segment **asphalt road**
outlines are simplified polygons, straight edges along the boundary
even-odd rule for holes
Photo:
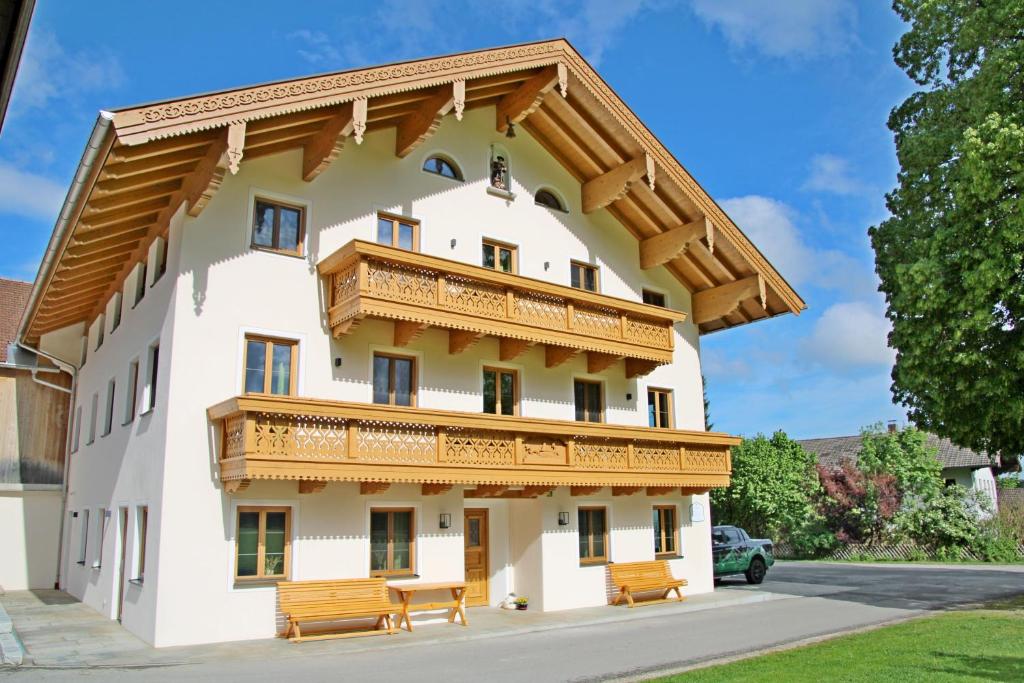
[[[755,651],[968,603],[976,603],[1024,593],[1024,566],[1005,570],[975,567],[936,568],[789,563],[776,565],[761,587],[749,587],[741,580],[724,582],[720,589],[771,591],[778,599],[732,607],[513,636],[391,649],[281,660],[251,657],[172,667],[135,670],[23,670],[12,673],[11,678],[40,680],[224,681],[243,680],[249,683],[291,681],[402,681],[489,682],[600,681],[639,678],[709,660]]]

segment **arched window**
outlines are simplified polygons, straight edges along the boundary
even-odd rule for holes
[[[541,189],[536,192],[535,197],[535,203],[552,209],[564,212],[567,211],[559,197],[549,190]]]
[[[436,155],[427,158],[423,166],[423,170],[429,173],[436,174],[454,180],[463,181],[464,179],[460,169],[454,162],[446,158]]]

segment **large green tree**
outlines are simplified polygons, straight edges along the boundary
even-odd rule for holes
[[[1010,456],[1024,452],[1024,120],[1024,3],[1020,0],[894,0],[894,10],[910,27],[894,48],[895,61],[922,88],[891,112],[888,126],[894,132],[900,169],[897,188],[886,197],[891,217],[869,231],[892,328],[890,343],[897,351],[892,387],[895,399],[909,408],[910,417],[919,427],[943,435],[964,446]]]

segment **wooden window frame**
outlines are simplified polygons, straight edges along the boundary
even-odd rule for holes
[[[252,219],[250,227],[250,249],[300,258],[304,257],[304,250],[306,234],[307,207],[296,203],[274,199],[257,194],[253,199],[252,210]],[[275,246],[280,242],[280,208],[292,209],[299,212],[299,228],[295,250]],[[256,207],[261,203],[274,207],[274,216],[271,237],[272,245],[263,245],[255,243],[256,226],[259,215]]]
[[[598,511],[602,512],[604,516],[603,534],[604,548],[604,556],[595,556],[593,549],[593,533],[588,533],[588,548],[589,554],[586,558],[580,557],[580,565],[591,565],[608,564],[610,555],[609,536],[608,513],[606,506],[581,506],[577,508],[577,518],[580,512],[589,514]],[[590,527],[594,528],[591,522]]]
[[[671,537],[673,550],[669,551],[655,552],[655,557],[661,559],[681,556],[679,541],[678,513],[677,506],[672,504],[653,505],[653,509],[659,516],[659,526],[661,531],[660,538],[662,548],[666,547],[665,541]],[[667,535],[664,514],[666,511],[671,512],[672,520],[671,533]]]
[[[668,402],[668,424],[664,425],[659,424],[649,425],[651,428],[666,429],[672,429],[674,425],[674,399],[673,390],[669,389],[654,387],[647,387],[648,399],[648,412],[650,409],[650,403],[651,393],[658,395],[666,395]],[[656,404],[655,411],[655,419],[656,423],[660,420]],[[657,402],[657,395],[655,399]]]
[[[418,403],[418,359],[414,356],[378,351],[374,351],[371,360],[371,403],[375,405],[386,405],[402,407],[395,402],[395,363],[389,363],[388,380],[388,403],[377,403],[373,401],[373,376],[375,364],[374,360],[378,357],[407,360],[411,361],[410,394],[410,407],[416,407]]]
[[[235,513],[235,542],[233,578],[236,583],[266,582],[270,581],[287,580],[291,575],[291,544],[292,522],[292,506],[274,506],[248,505],[237,507]],[[257,535],[257,574],[253,576],[238,576],[238,561],[240,518],[242,513],[259,513],[259,519]],[[274,512],[281,512],[285,513],[284,565],[282,574],[266,575],[265,569],[266,514]]]
[[[482,238],[482,247],[490,247],[494,249],[494,263],[493,270],[500,272],[507,272],[500,269],[500,250],[505,249],[511,251],[512,268],[509,274],[518,274],[518,246],[500,241],[487,238]],[[482,261],[481,267],[488,268]]]
[[[663,308],[667,308],[667,297],[665,293],[646,288],[642,289],[641,301],[647,305],[657,306]],[[648,295],[655,297],[660,297],[662,303],[651,303],[647,301]]]
[[[373,570],[371,565],[370,576],[386,576],[390,577],[413,576],[416,572],[416,508],[407,507],[371,507],[369,520],[371,541],[369,545],[370,550],[372,554],[372,514],[377,513],[387,513],[388,527],[387,557],[386,564],[389,569],[379,570]],[[402,512],[410,512],[409,568],[401,570],[390,569],[393,565],[393,546],[394,542],[393,523],[393,514]]]
[[[573,421],[587,423],[605,423],[605,400],[604,383],[598,380],[585,379],[581,378],[573,378],[573,385],[574,411],[575,416],[575,390],[577,382],[597,387],[600,394],[599,399],[600,409],[599,420],[596,422],[588,419],[580,420],[577,419]],[[584,407],[586,415],[590,415],[586,405],[586,400]]]
[[[484,365],[481,371],[481,381],[483,385],[483,373],[490,371],[496,373],[495,392],[495,415],[500,416],[504,414],[501,411],[500,377],[502,373],[511,374],[513,377],[513,411],[512,416],[516,417],[520,416],[520,374],[518,370],[512,368]]]
[[[289,381],[289,390],[286,395],[293,396],[297,395],[298,360],[299,350],[299,341],[256,334],[246,334],[244,337],[242,389],[244,393],[264,395],[281,395],[271,393],[269,389],[272,378],[272,370],[271,366],[272,360],[273,344],[292,347]],[[262,392],[246,392],[246,374],[248,367],[248,350],[250,341],[265,343],[269,347],[265,353],[264,374],[264,386]]]
[[[385,212],[377,212],[377,222],[374,227],[374,242],[379,244],[377,231],[379,230],[379,223],[381,220],[390,221],[392,224],[392,240],[390,245],[382,245],[400,249],[399,245],[399,224],[402,223],[413,226],[413,246],[411,251],[416,252],[420,252],[420,220]]]
[[[583,291],[590,291],[594,293],[600,293],[601,289],[600,267],[574,259],[570,261],[570,287],[572,287],[572,274],[577,268],[581,269],[580,276],[580,282],[582,286],[585,282],[584,272],[591,269],[594,273],[594,279],[595,289],[591,290],[587,289],[583,286],[573,288]]]

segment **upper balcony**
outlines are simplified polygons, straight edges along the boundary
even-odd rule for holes
[[[741,440],[726,434],[446,411],[384,405],[350,403],[286,396],[249,395],[232,398],[207,410],[210,420],[221,424],[220,477],[228,493],[247,487],[253,479],[298,480],[300,493],[318,491],[329,481],[361,482],[364,494],[378,491],[394,483],[422,483],[424,494],[439,493],[455,486],[475,486],[466,496],[534,497],[557,486],[571,486],[574,493],[591,493],[603,487],[612,487],[614,495],[632,494],[645,488],[653,496],[682,488],[684,493],[704,492],[710,488],[728,486],[731,469],[729,449]]]
[[[555,367],[582,351],[588,354],[588,371],[597,373],[624,358],[627,378],[646,374],[659,365],[671,363],[674,343],[673,323],[686,319],[682,312],[567,287],[517,275],[354,239],[319,264],[319,273],[330,278],[328,322],[335,337],[350,332],[363,318],[371,317],[395,321],[394,344],[403,347],[429,326],[450,330],[448,353],[459,353],[486,334],[500,338],[500,359],[507,362],[533,344],[545,344],[546,367]]]

